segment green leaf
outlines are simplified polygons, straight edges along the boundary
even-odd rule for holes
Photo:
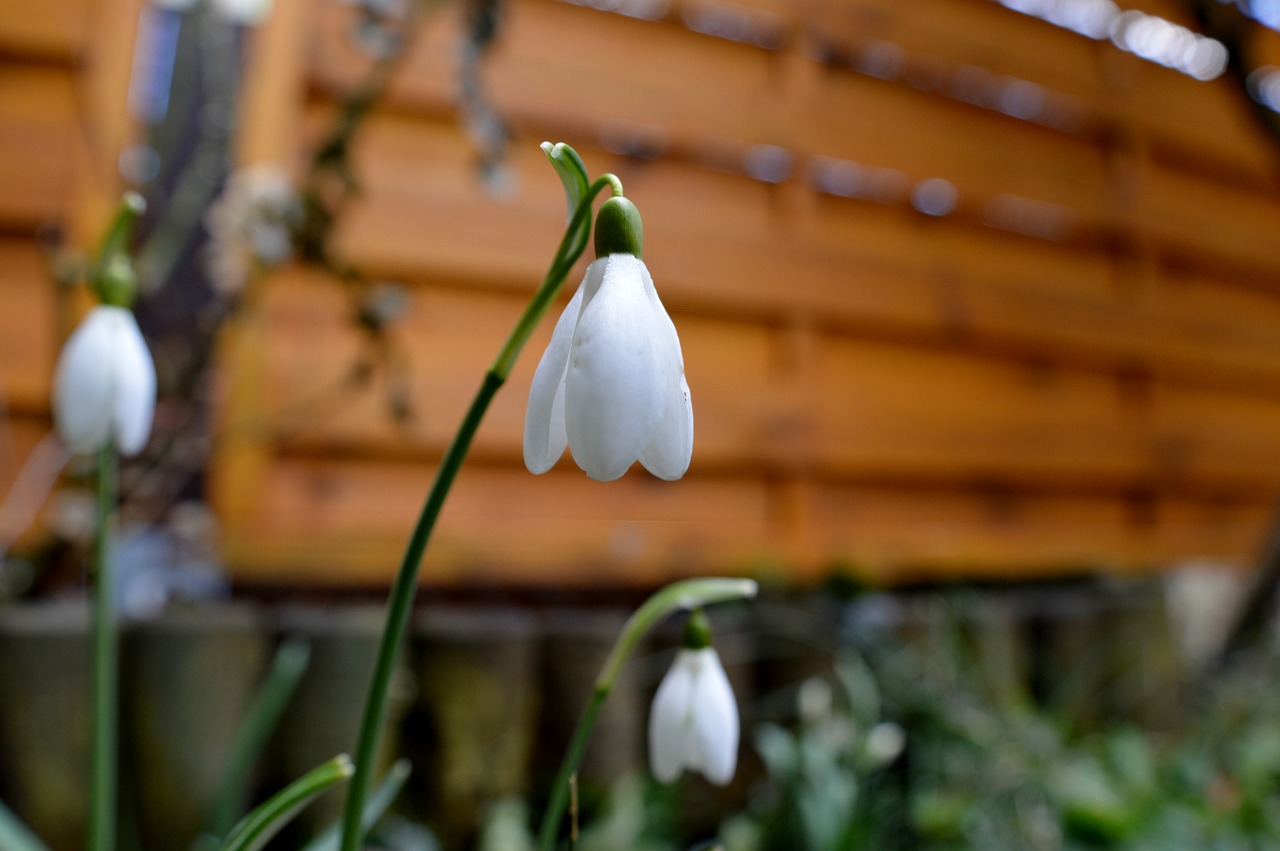
[[[841,653],[837,660],[836,667],[837,677],[844,689],[852,716],[859,725],[869,728],[881,720],[881,702],[880,691],[874,675],[864,659],[851,649]]]
[[[584,163],[574,149],[565,143],[542,142],[540,147],[547,156],[559,176],[564,187],[567,204],[567,220],[571,220],[576,209],[589,188],[590,180]]]
[[[387,775],[366,802],[361,818],[362,832],[367,834],[385,813],[398,795],[411,772],[411,762],[406,759],[402,759],[393,764]],[[304,847],[303,851],[338,851],[341,840],[341,823],[339,822],[324,831]]]
[[[342,754],[307,773],[248,814],[235,828],[222,847],[222,851],[259,851],[307,805],[323,792],[352,776],[354,769],[349,756]]]
[[[49,851],[47,846],[13,813],[0,801],[0,849],[7,851]]]
[[[216,848],[243,813],[252,769],[266,743],[275,729],[309,664],[310,648],[306,639],[293,638],[283,642],[276,653],[271,667],[239,729],[219,785],[206,837],[201,840]]]

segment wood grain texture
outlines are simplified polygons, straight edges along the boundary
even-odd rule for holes
[[[352,379],[361,348],[343,293],[311,271],[285,270],[223,341],[220,426],[210,477],[237,582],[384,585],[442,452],[483,372],[545,267],[563,226],[562,190],[535,144],[546,136],[574,143],[594,172],[616,171],[646,217],[646,259],[681,332],[697,422],[694,463],[686,480],[666,486],[637,471],[611,486],[588,482],[568,458],[540,479],[523,471],[520,449],[527,386],[553,320],[544,321],[477,437],[426,562],[426,583],[650,584],[688,573],[775,569],[807,581],[840,567],[876,582],[955,576],[1022,576],[1096,569],[1147,570],[1194,556],[1246,563],[1265,529],[1280,475],[1280,278],[1278,157],[1227,80],[1204,84],[990,2],[978,0],[675,2],[654,22],[552,0],[514,0],[481,79],[513,133],[505,193],[481,187],[457,92],[458,11],[436,12],[356,146],[361,195],[337,230],[336,252],[372,274],[405,282],[411,307],[392,336],[412,375],[414,417],[398,422],[389,414],[387,378]],[[38,25],[19,22],[0,0],[0,47],[32,62],[0,68],[0,168],[13,191],[0,198],[0,225],[17,232],[90,206],[78,196],[107,197],[129,125],[117,117],[129,53],[84,43],[78,16],[112,27],[117,48],[138,0],[60,1]],[[296,168],[369,62],[350,46],[345,6],[286,2],[254,42],[239,157]],[[0,297],[23,307],[0,312],[0,366],[8,393],[38,419],[52,358],[48,303],[27,299],[30,284],[4,283]],[[953,211],[926,216],[912,193],[934,178],[955,190]],[[0,245],[25,281],[38,272],[30,244]],[[716,14],[753,28],[726,39],[700,32]],[[1176,18],[1175,5],[1152,0],[1134,7]],[[95,76],[77,76],[82,52]]]

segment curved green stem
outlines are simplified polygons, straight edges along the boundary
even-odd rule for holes
[[[591,698],[577,727],[555,780],[539,832],[537,851],[549,851],[553,848],[569,797],[572,779],[577,771],[596,720],[621,671],[623,665],[637,644],[651,628],[673,612],[683,609],[695,610],[713,603],[754,597],[758,589],[757,583],[748,579],[703,578],[677,581],[657,591],[631,615],[619,635],[596,680]]]
[[[117,746],[116,732],[118,677],[117,619],[113,599],[114,586],[110,540],[114,523],[116,484],[116,459],[114,447],[109,442],[98,453],[97,524],[95,543],[95,571],[93,592],[91,717],[91,771],[89,803],[89,850],[94,851],[110,851],[114,848],[116,828]]]
[[[146,211],[146,201],[138,192],[130,190],[123,193],[120,203],[99,244],[98,250],[89,272],[89,284],[97,289],[109,263],[114,257],[128,254],[135,226],[138,220]]]
[[[349,758],[342,754],[319,766],[289,785],[248,814],[234,829],[222,847],[222,851],[259,851],[306,806],[323,792],[351,776],[352,768]]]
[[[420,564],[442,506],[488,406],[512,370],[516,358],[559,291],[567,275],[587,244],[590,228],[591,202],[606,185],[621,184],[610,174],[595,181],[578,204],[547,273],[489,369],[442,461],[409,542],[390,594],[384,626],[359,733],[354,762],[355,768],[348,790],[343,815],[342,851],[358,851],[362,832],[361,818],[372,777],[374,761],[384,724],[388,691],[414,598]]]

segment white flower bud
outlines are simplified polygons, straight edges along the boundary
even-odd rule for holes
[[[156,375],[153,361],[131,311],[126,308],[102,305],[94,308],[68,339],[59,357],[54,380],[53,413],[57,433],[66,446],[76,452],[92,453],[113,440],[121,454],[135,455],[144,447],[150,435],[156,399]]]
[[[652,772],[661,782],[672,782],[686,769],[699,772],[714,784],[725,785],[732,779],[736,766],[739,736],[739,717],[731,686],[715,650],[710,646],[699,649],[682,648],[656,692],[649,721],[649,753]]]

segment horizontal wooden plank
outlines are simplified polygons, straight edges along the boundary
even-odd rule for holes
[[[731,567],[770,551],[769,495],[760,481],[688,480],[672,485],[644,476],[630,476],[604,487],[579,473],[555,471],[537,478],[520,469],[464,468],[441,516],[420,580],[429,584],[482,584],[486,583],[653,584],[689,572]],[[228,558],[237,581],[384,584],[390,579],[434,472],[429,465],[280,460],[270,467],[261,488],[254,523],[230,542]]]
[[[0,277],[0,402],[0,411],[6,408],[26,413],[48,413],[53,366],[57,351],[56,286],[50,277],[42,250],[33,242],[3,238],[0,242],[0,267],[4,272]]]
[[[1089,140],[947,99],[897,83],[849,73],[831,73],[796,109],[796,122],[789,128],[788,142],[804,154],[833,156],[880,168],[898,169],[914,180],[939,176],[956,184],[961,191],[987,196],[1007,192],[1066,206],[1086,224],[1106,221],[1107,176],[1104,150]]]
[[[47,0],[34,4],[21,0],[0,0],[0,53],[12,55],[71,60],[80,53],[88,36],[91,4],[90,0]]]
[[[1027,494],[1010,491],[965,491],[890,490],[823,484],[814,488],[812,500],[814,547],[828,557],[866,576],[890,583],[957,576],[1016,579],[1060,573],[1144,570],[1201,558],[1250,567],[1272,520],[1270,508],[1263,502],[1221,503],[1160,499],[1137,503],[1101,496]]]
[[[0,63],[0,187],[0,226],[30,230],[43,223],[56,221],[64,214],[71,189],[71,167],[77,129],[75,114],[75,79],[72,70],[52,67],[29,67]]]
[[[753,478],[706,479],[693,476],[672,484],[633,474],[607,486],[592,482],[574,470],[534,477],[522,469],[466,466],[443,513],[420,578],[424,584],[651,585],[693,573],[758,571],[781,560],[792,578],[817,578],[833,568],[887,583],[959,576],[1041,576],[1104,569],[1147,570],[1188,558],[1211,558],[1237,564],[1247,564],[1268,521],[1270,511],[1261,502],[1223,503],[1160,498],[1137,505],[1120,497],[970,489],[891,488],[819,483],[797,502],[790,487]],[[237,583],[379,585],[389,581],[434,470],[427,464],[369,464],[316,459],[281,459],[272,463],[260,492],[255,522],[230,542],[228,557]]]
[[[814,433],[800,436],[793,451],[827,451],[826,465],[853,474],[915,470],[925,473],[1006,480],[1135,483],[1150,487],[1231,480],[1246,492],[1269,487],[1280,452],[1274,429],[1280,426],[1280,399],[1174,385],[1157,379],[1126,381],[1123,376],[1108,380],[1090,372],[1033,361],[1020,365],[953,352],[893,348],[871,342],[835,339],[824,346],[813,388]]]
[[[1262,272],[1273,282],[1280,273],[1280,254],[1275,249],[1275,235],[1280,232],[1280,198],[1276,193],[1232,187],[1203,178],[1162,169],[1150,169],[1143,177],[1143,190],[1135,194],[1132,211],[1133,221],[1164,243],[1166,251],[1200,267],[1212,269],[1215,265],[1236,264]]]

